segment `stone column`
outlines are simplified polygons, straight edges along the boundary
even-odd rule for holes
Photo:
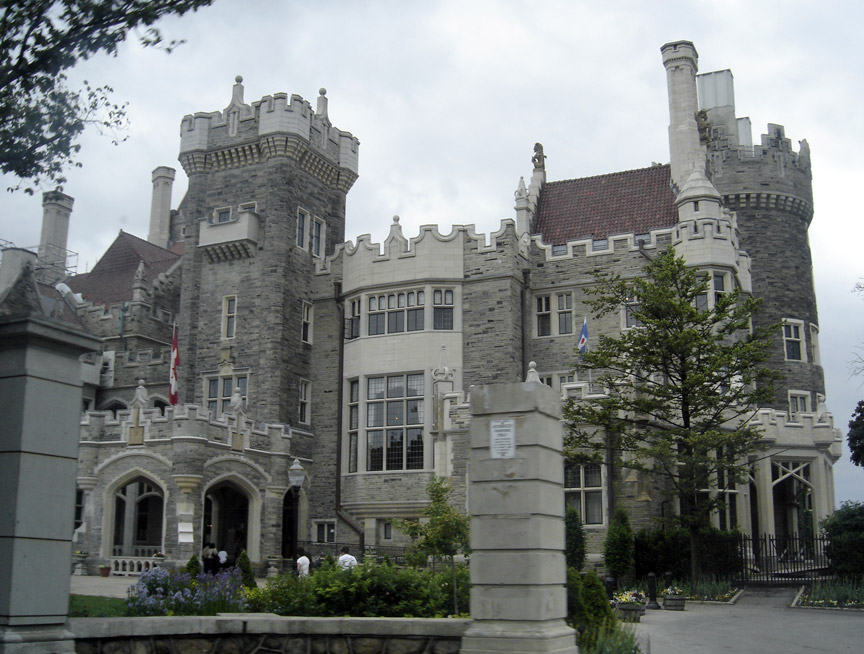
[[[0,415],[4,418],[0,434],[0,652],[74,652],[74,641],[65,629],[70,585],[71,538],[73,531],[79,424],[82,395],[80,354],[100,348],[98,340],[59,323],[37,316],[5,315],[0,305]],[[28,290],[19,285],[13,292]]]
[[[481,386],[471,390],[471,411],[469,506],[471,517],[471,614],[473,619],[462,640],[461,654],[535,652],[577,653],[574,630],[566,625],[566,579],[564,551],[564,508],[561,409],[560,395],[538,381],[512,384]]]

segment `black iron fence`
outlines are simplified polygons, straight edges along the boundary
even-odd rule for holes
[[[738,543],[741,566],[734,579],[745,584],[779,584],[811,581],[830,575],[829,539],[825,537],[798,537],[765,535],[761,536],[740,535]]]

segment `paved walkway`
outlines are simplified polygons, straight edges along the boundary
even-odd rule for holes
[[[757,589],[747,590],[735,605],[688,603],[685,612],[664,611],[660,610],[646,612],[637,628],[637,634],[650,636],[651,654],[772,654],[859,653],[864,651],[864,612],[789,608],[798,590],[790,589]]]

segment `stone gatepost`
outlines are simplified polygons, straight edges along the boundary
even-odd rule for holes
[[[578,653],[574,630],[566,625],[566,572],[564,552],[564,511],[561,406],[560,396],[543,383],[532,382],[482,386],[471,389],[471,413],[469,499],[471,522],[471,623],[462,640],[461,654],[509,653]]]
[[[79,425],[82,405],[81,354],[99,349],[101,341],[42,314],[30,262],[20,271],[7,272],[6,282],[0,285],[0,505],[0,652],[74,652],[73,636],[65,629],[70,587],[71,540],[73,531]]]

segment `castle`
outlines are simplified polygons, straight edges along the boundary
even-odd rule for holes
[[[725,509],[714,515],[715,526],[760,534],[797,535],[831,513],[834,502],[832,464],[840,457],[840,436],[825,408],[818,321],[807,232],[813,212],[809,148],[805,140],[795,152],[781,125],[772,125],[754,146],[749,119],[736,117],[732,73],[727,70],[698,75],[694,44],[682,40],[661,47],[669,90],[671,163],[587,178],[547,182],[542,145],[535,146],[532,175],[515,192],[515,216],[488,237],[462,225],[443,235],[434,224],[408,239],[395,218],[384,244],[345,241],[347,195],[358,174],[359,140],[331,124],[323,88],[314,107],[300,96],[278,93],[247,105],[239,76],[225,110],[186,116],[181,122],[180,161],[190,182],[179,208],[170,208],[173,168],[156,168],[148,241],[122,232],[90,273],[68,277],[51,252],[64,250],[73,200],[60,193],[46,194],[40,261],[44,296],[104,343],[104,350],[82,363],[85,386],[80,438],[75,540],[93,563],[111,562],[117,572],[131,571],[158,552],[181,563],[210,541],[261,562],[292,556],[299,541],[321,551],[340,543],[379,548],[404,542],[393,521],[418,516],[426,503],[425,486],[436,475],[450,477],[458,504],[466,505],[468,395],[473,385],[524,380],[532,361],[541,380],[566,396],[588,398],[599,390],[571,370],[593,270],[613,270],[625,276],[640,274],[648,256],[672,244],[688,263],[710,276],[713,295],[737,288],[765,299],[757,322],[783,325],[768,365],[784,373],[773,402],[757,412],[767,450],[751,463],[750,480],[727,494]],[[653,481],[631,471],[590,464],[566,469],[564,500],[577,508],[596,552],[609,520],[611,490],[639,528],[667,510]],[[630,328],[626,306],[618,314],[588,319],[592,336]],[[179,337],[179,404],[170,404],[169,378],[174,324]]]

